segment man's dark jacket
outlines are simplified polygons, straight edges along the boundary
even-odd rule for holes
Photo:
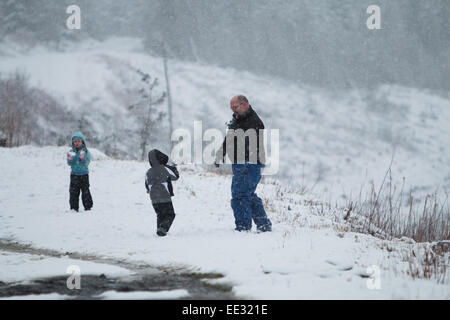
[[[263,136],[260,137],[259,129],[265,129],[264,125],[262,121],[250,105],[248,110],[245,114],[241,116],[234,114],[232,119],[228,125],[229,132],[227,134],[232,130],[242,129],[245,133],[249,129],[254,129],[256,133],[256,150],[250,150],[249,138],[245,136],[245,161],[248,162],[255,158],[252,153],[257,152],[256,158],[258,164],[265,164],[265,153],[263,141]],[[216,163],[224,162],[224,158],[227,153],[227,147],[226,142],[227,138],[225,137],[221,147],[218,151],[216,159]],[[237,137],[234,137],[234,159],[229,159],[234,163],[238,163],[237,150]]]

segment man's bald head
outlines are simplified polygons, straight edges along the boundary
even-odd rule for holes
[[[238,115],[242,115],[246,113],[249,109],[249,103],[247,98],[243,95],[237,95],[233,97],[230,102],[230,107],[233,112]]]

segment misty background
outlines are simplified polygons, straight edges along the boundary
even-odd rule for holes
[[[167,57],[250,71],[257,74],[273,75],[298,83],[330,88],[369,87],[390,83],[439,90],[449,90],[448,75],[450,71],[450,6],[448,0],[397,0],[393,1],[379,0],[205,0],[134,0],[120,1],[98,0],[57,0],[3,0],[0,4],[0,35],[2,39],[9,38],[31,45],[41,44],[57,47],[66,40],[75,41],[87,38],[105,39],[111,36],[132,36],[144,39],[146,51],[154,55],[162,55],[166,49]],[[81,9],[82,23],[81,30],[74,32],[65,27],[65,10],[69,4],[78,4]],[[367,7],[374,4],[381,7],[381,30],[370,30],[366,27]]]
[[[219,0],[135,0],[123,1],[101,0],[2,0],[0,7],[0,146],[14,147],[26,144],[69,146],[71,134],[80,129],[88,138],[89,146],[97,148],[109,156],[121,159],[144,159],[148,149],[156,147],[170,153],[167,86],[163,61],[168,62],[173,110],[173,129],[186,128],[192,132],[193,122],[201,119],[204,129],[213,128],[226,129],[225,122],[230,120],[229,98],[238,93],[246,94],[268,128],[280,129],[280,169],[276,178],[301,186],[299,190],[313,190],[324,196],[348,198],[349,193],[357,194],[362,183],[381,183],[390,165],[398,188],[412,190],[428,193],[441,188],[447,193],[450,188],[449,149],[450,125],[450,6],[448,0],[376,0]],[[81,7],[81,30],[68,30],[66,8],[73,3]],[[366,23],[370,15],[366,11],[371,4],[381,8],[381,30],[368,30]]]
[[[305,278],[313,280],[313,291],[334,292],[321,285],[328,281],[335,288],[351,282],[359,297],[366,272],[359,268],[373,264],[382,266],[392,290],[392,297],[427,297],[442,297],[440,287],[424,286],[411,291],[405,281],[391,281],[404,272],[413,278],[448,278],[450,225],[450,0],[0,0],[0,230],[4,239],[67,252],[107,252],[112,258],[157,257],[157,264],[176,262],[202,269],[215,268],[208,258],[223,248],[228,252],[241,251],[226,234],[232,218],[229,206],[231,167],[178,162],[182,178],[174,185],[177,230],[164,247],[149,248],[148,208],[144,184],[148,150],[156,148],[168,154],[175,149],[170,138],[175,129],[185,129],[194,155],[194,121],[201,121],[200,135],[213,127],[224,133],[232,114],[229,105],[230,97],[244,93],[268,130],[279,130],[279,141],[267,144],[268,159],[279,146],[279,170],[275,175],[265,176],[257,191],[277,231],[270,238],[262,237],[261,250],[243,260],[248,270],[259,272],[272,296],[287,291],[301,296]],[[66,212],[70,170],[66,160],[74,131],[81,131],[93,156],[89,178],[96,205],[94,215],[76,228]],[[259,279],[235,270],[232,261],[227,268],[226,259],[215,263],[236,282],[249,283],[255,292],[264,287],[254,285]],[[81,8],[81,30],[68,30],[66,7],[75,4]],[[368,30],[366,23],[370,4],[381,7],[381,30]],[[289,290],[272,290],[281,273]],[[360,233],[397,241],[371,241]],[[203,248],[210,250],[197,256],[189,248]],[[444,240],[441,245],[420,242]],[[203,136],[203,147],[211,143]],[[323,257],[335,256],[330,263]]]

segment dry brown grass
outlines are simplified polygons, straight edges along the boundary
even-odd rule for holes
[[[347,211],[344,220],[350,223],[354,231],[362,232],[389,239],[398,238],[405,236],[419,242],[429,242],[450,239],[450,208],[448,202],[448,193],[442,197],[437,190],[435,193],[426,195],[423,200],[415,198],[411,191],[406,197],[403,190],[404,182],[400,190],[393,186],[391,174],[389,169],[386,177],[389,176],[388,181],[384,180],[378,191],[372,183],[369,192],[363,197],[361,192],[358,200],[348,200]]]
[[[433,279],[442,284],[446,284],[448,281],[447,266],[448,268],[448,254],[441,255],[437,254],[428,246],[419,247],[415,246],[417,247],[411,249],[408,257],[406,257],[409,263],[409,269],[407,273],[410,276],[415,279]]]

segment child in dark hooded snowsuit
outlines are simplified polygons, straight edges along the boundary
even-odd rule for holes
[[[91,154],[86,147],[85,138],[81,132],[75,132],[72,138],[72,149],[67,154],[67,164],[71,167],[70,186],[69,190],[70,194],[70,209],[78,212],[79,208],[79,196],[81,190],[82,196],[82,202],[86,211],[91,209],[93,205],[91,194],[89,188],[89,172],[88,168],[91,158]]]
[[[174,195],[171,181],[175,181],[179,178],[179,174],[175,166],[171,166],[167,165],[168,160],[168,156],[158,150],[154,149],[149,152],[148,157],[151,168],[147,172],[145,182],[146,189],[149,194],[155,211],[157,215],[157,236],[165,236],[169,230],[175,217],[174,209],[172,204],[171,197]]]

